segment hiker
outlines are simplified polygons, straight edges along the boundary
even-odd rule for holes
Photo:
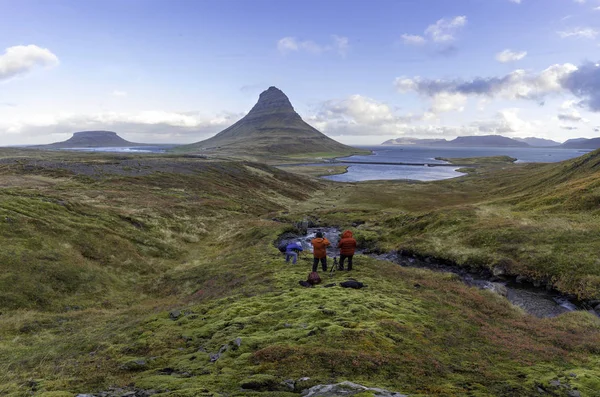
[[[342,237],[338,244],[338,248],[340,249],[340,259],[339,266],[338,270],[344,270],[344,262],[347,257],[348,260],[348,265],[347,270],[350,271],[352,270],[352,262],[355,251],[357,244],[356,240],[353,237],[353,233],[349,230],[343,231]]]
[[[331,243],[324,237],[322,232],[316,232],[316,237],[310,241],[313,247],[313,252],[314,260],[312,270],[314,272],[316,272],[319,261],[321,262],[322,268],[325,273],[327,270],[327,256],[326,249]]]
[[[292,264],[296,264],[297,262],[298,256],[298,252],[304,251],[303,250],[303,248],[300,242],[292,242],[285,247],[285,263],[289,263],[290,258],[292,258]]]

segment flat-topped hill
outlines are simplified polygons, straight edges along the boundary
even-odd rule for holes
[[[143,143],[136,143],[128,141],[120,137],[116,132],[108,131],[81,131],[79,132],[75,132],[71,138],[65,141],[53,143],[48,145],[41,145],[38,147],[61,148],[92,147],[110,147],[141,146],[148,145]]]

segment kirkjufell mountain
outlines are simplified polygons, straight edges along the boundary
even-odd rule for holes
[[[359,152],[355,148],[344,145],[326,136],[302,120],[300,116],[294,109],[288,98],[282,91],[275,87],[271,87],[260,94],[258,101],[248,114],[231,126],[209,139],[188,145],[179,146],[176,151],[219,151],[237,153],[260,154],[275,154],[280,155],[293,154],[328,153],[347,154]]]
[[[65,141],[53,143],[48,145],[40,145],[44,147],[55,148],[74,148],[97,147],[116,147],[139,146],[143,146],[148,144],[130,142],[118,136],[116,132],[108,131],[82,131],[80,132],[75,132],[71,138]]]

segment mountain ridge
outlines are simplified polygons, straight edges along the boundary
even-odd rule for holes
[[[434,146],[438,145],[442,146],[463,147],[485,146],[502,147],[526,147],[531,146],[526,143],[499,135],[484,135],[482,136],[461,136],[449,141],[445,139],[429,139],[407,138],[399,138],[386,141],[381,144],[384,145],[406,145],[404,144],[417,145]],[[396,143],[399,139],[401,143]]]

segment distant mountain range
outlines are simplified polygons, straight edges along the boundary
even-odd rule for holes
[[[532,137],[529,137],[525,138],[513,138],[516,140],[527,143],[529,145],[535,147],[549,147],[560,146],[561,144],[562,143],[558,142],[552,140],[540,138]]]
[[[445,139],[422,139],[406,137],[391,139],[382,143],[382,145],[400,145],[462,147],[550,147],[570,149],[596,149],[600,148],[600,138],[594,138],[590,139],[584,138],[572,139],[562,143],[546,139],[532,137],[524,138],[510,138],[499,135],[487,135],[485,136],[463,136],[449,141]]]
[[[582,138],[578,138],[576,139],[572,139],[568,140],[561,145],[562,148],[577,149],[596,149],[600,148],[600,138],[594,138],[590,139]]]
[[[147,146],[151,144],[130,142],[118,136],[116,132],[108,131],[82,131],[80,132],[75,132],[71,138],[65,141],[44,145],[40,145],[36,147],[43,148],[80,148],[103,147],[124,147]]]

